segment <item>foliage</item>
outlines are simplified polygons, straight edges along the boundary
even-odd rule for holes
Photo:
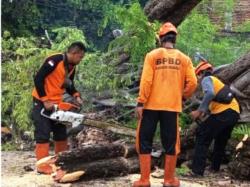
[[[176,171],[177,175],[185,175],[191,170],[186,166],[181,166],[180,168],[176,168]]]
[[[102,37],[98,36],[97,31],[100,24],[102,20],[106,13],[112,5],[117,4],[119,5],[124,4],[128,4],[131,0],[67,0],[63,1],[59,0],[48,1],[36,0],[37,1],[29,0],[5,0],[2,4],[2,17],[3,31],[9,30],[13,36],[23,36],[28,37],[31,35],[44,35],[44,30],[48,30],[49,34],[53,29],[60,27],[67,27],[72,26],[84,31],[88,40],[92,47],[96,47],[98,49],[105,49],[108,43],[112,38],[111,31],[117,26],[113,24],[109,24],[106,28]]]
[[[112,6],[103,21],[103,25],[101,25],[99,32],[101,35],[101,31],[107,26],[108,22],[115,21],[120,24],[125,34],[122,36],[117,38],[110,43],[109,50],[107,53],[95,52],[97,53],[88,53],[85,58],[83,64],[80,64],[79,69],[77,75],[77,84],[81,89],[84,93],[84,90],[88,90],[88,92],[95,92],[95,94],[104,90],[111,90],[116,98],[116,101],[128,103],[136,98],[130,95],[126,96],[117,92],[120,88],[124,88],[132,83],[132,78],[137,70],[137,65],[142,63],[145,53],[152,49],[155,45],[155,36],[154,29],[156,26],[155,24],[149,25],[147,19],[138,3],[135,3],[127,8],[119,6]],[[121,52],[123,53],[126,52],[131,55],[130,59],[134,64],[130,63],[130,72],[123,75],[117,73],[116,65],[119,61],[118,57]],[[133,27],[133,25],[138,25],[138,27]]]
[[[53,30],[52,29],[53,33],[56,33],[56,37],[52,46],[52,50],[63,51],[65,51],[65,46],[69,46],[71,43],[76,41],[76,39],[84,43],[87,48],[88,46],[88,45],[86,41],[85,35],[84,35],[83,31],[73,27],[60,27],[62,28],[58,28]]]
[[[250,124],[240,124],[236,127],[235,127],[232,133],[233,137],[238,138],[242,138],[246,133],[249,137],[250,135]]]
[[[33,37],[29,38],[17,38],[15,39],[10,37],[9,39],[4,38],[3,42],[3,53],[8,53],[11,49],[16,55],[11,58],[7,59],[2,65],[2,118],[7,119],[8,114],[13,119],[15,124],[18,124],[20,129],[30,129],[30,120],[29,116],[31,105],[31,99],[30,94],[33,83],[32,79],[35,71],[38,67],[38,60],[41,60],[41,55],[40,50],[35,45]],[[16,45],[9,45],[13,43]],[[12,64],[15,63],[15,65]]]
[[[247,52],[250,48],[249,42],[242,38],[226,37],[221,37],[218,32],[218,27],[211,23],[208,17],[197,12],[198,11],[193,11],[191,15],[185,19],[185,20],[178,28],[179,32],[179,36],[177,42],[177,47],[187,54],[192,57],[196,53],[194,52],[199,52],[205,56],[212,64],[216,65],[220,65],[234,62],[240,56]]]
[[[187,114],[183,112],[181,114],[180,112],[179,118],[179,122],[181,129],[186,129],[188,126],[189,125],[193,122],[192,121],[191,117]]]
[[[141,8],[139,3],[134,3],[128,8],[118,6],[114,6],[104,19],[103,24],[104,29],[109,20],[115,21],[121,25],[122,30],[124,33],[122,36],[118,37],[109,44],[109,50],[119,47],[123,46],[125,52],[129,53],[131,57],[131,62],[136,64],[140,64],[143,60],[145,54],[155,47],[156,38],[155,37],[155,32],[158,28],[160,24],[154,23],[149,23],[146,16]]]
[[[92,53],[88,54],[87,54],[84,60],[84,63],[79,65],[78,69],[76,82],[79,87],[80,87],[82,91],[87,90],[89,91],[87,92],[93,92],[103,90],[108,88],[112,88],[113,86],[114,77],[112,72],[114,71],[113,67],[108,64],[103,63],[102,55],[99,53],[90,54]]]
[[[30,35],[33,31],[39,28],[39,24],[40,24],[41,15],[38,9],[38,8],[33,0],[26,0],[12,1],[4,0],[6,1],[2,1],[2,26],[3,30],[10,30],[12,34],[22,36],[26,36]]]
[[[125,88],[131,84],[133,76],[135,75],[142,64],[145,54],[155,47],[155,34],[159,27],[159,23],[149,23],[140,4],[145,4],[146,0],[71,0],[61,1],[57,0],[49,1],[14,0],[14,1],[2,1],[2,21],[3,25],[2,36],[2,118],[16,124],[22,131],[31,128],[30,121],[29,112],[31,108],[31,92],[33,85],[33,76],[45,57],[53,53],[64,51],[69,44],[73,41],[80,41],[84,42],[90,51],[84,59],[84,63],[81,63],[77,69],[76,80],[76,86],[83,92],[96,94],[103,90],[112,90],[115,96],[123,95],[117,91],[121,88]],[[199,13],[198,11],[193,11],[191,15],[180,25],[177,46],[181,50],[191,56],[197,51],[203,54],[215,65],[230,63],[250,49],[250,44],[245,38],[227,37],[220,36],[218,32],[218,27],[211,23],[207,15]],[[120,52],[125,52],[130,54],[130,72],[122,76],[117,73],[115,64],[117,63]],[[226,0],[221,9],[223,13],[232,11],[234,4],[234,0]],[[43,35],[46,28],[51,36],[53,42],[52,46],[48,46],[48,41],[37,36]],[[130,102],[135,100],[135,96],[131,95],[125,96],[117,97],[115,98],[122,102]],[[180,123],[182,127],[189,123],[189,117],[185,114],[181,114],[180,119]],[[123,35],[114,39],[111,33],[112,29],[122,29]],[[248,22],[238,28],[240,31],[250,31]],[[108,48],[108,52],[98,51],[96,49],[106,49],[107,43],[112,40]]]
[[[17,144],[16,144],[13,142],[8,142],[1,145],[1,151],[10,151],[17,150],[17,146],[18,148]]]
[[[247,21],[243,23],[235,28],[236,31],[243,32],[250,32],[250,21]]]

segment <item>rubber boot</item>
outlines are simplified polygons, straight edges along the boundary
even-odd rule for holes
[[[36,145],[35,152],[37,160],[37,161],[48,156],[49,156],[49,143],[43,143],[41,144],[37,143]],[[40,165],[42,166],[37,166],[37,172],[45,174],[50,174],[54,171],[52,171],[52,167],[49,165]]]
[[[55,148],[55,154],[59,154],[57,153],[68,150],[67,140],[62,140],[64,141],[56,141],[54,142],[55,146],[54,144]]]
[[[177,155],[166,155],[165,158],[165,167],[164,180],[163,187],[179,187],[180,185],[180,181],[175,176],[175,172],[177,157]]]
[[[133,187],[150,187],[150,182],[149,177],[150,179],[151,163],[151,154],[139,154],[140,167],[141,175],[140,179],[139,180],[134,182],[133,185]]]

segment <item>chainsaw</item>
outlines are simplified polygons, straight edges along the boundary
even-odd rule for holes
[[[54,106],[54,108],[52,113],[47,111],[43,108],[41,111],[41,115],[47,118],[60,123],[67,125],[72,125],[72,128],[75,128],[79,126],[82,124],[85,118],[85,115],[70,111],[73,108],[78,108],[79,110],[79,107],[73,104],[64,102],[62,102],[57,105],[56,103]]]

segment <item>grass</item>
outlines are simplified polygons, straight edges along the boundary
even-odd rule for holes
[[[17,145],[13,142],[8,142],[6,143],[1,145],[1,151],[12,151],[17,150]]]

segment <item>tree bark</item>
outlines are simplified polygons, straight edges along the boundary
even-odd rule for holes
[[[146,5],[144,9],[144,10],[150,21],[157,20],[161,22],[171,21],[174,25],[178,26],[189,13],[201,0],[150,0]]]
[[[219,78],[224,82],[228,84],[232,82],[239,76],[244,72],[250,68],[250,53],[247,53],[247,54],[240,58],[235,62],[227,66],[221,71],[217,74],[218,78]]]
[[[128,174],[131,173],[139,172],[139,164],[138,159],[137,157],[127,158],[127,159],[123,157],[118,157],[114,158],[101,160],[98,160],[94,162],[85,163],[81,163],[70,165],[64,165],[62,168],[68,173],[76,171],[85,171],[84,175],[80,177],[80,180],[86,180],[98,178],[102,177],[123,176]]]
[[[240,121],[243,122],[250,122],[250,53],[247,53],[247,54],[240,58],[234,63],[228,65],[222,68],[217,72],[215,72],[215,75],[221,80],[225,83],[229,85],[234,92],[241,107],[241,115]]]
[[[108,143],[110,144],[101,144],[85,146],[81,148],[74,149],[72,150],[59,153],[58,158],[56,162],[56,166],[57,165],[68,168],[72,165],[75,167],[74,165],[78,165],[80,163],[86,163],[103,159],[108,159],[118,157],[128,157],[135,156],[136,154],[135,146],[134,145],[116,144]]]

